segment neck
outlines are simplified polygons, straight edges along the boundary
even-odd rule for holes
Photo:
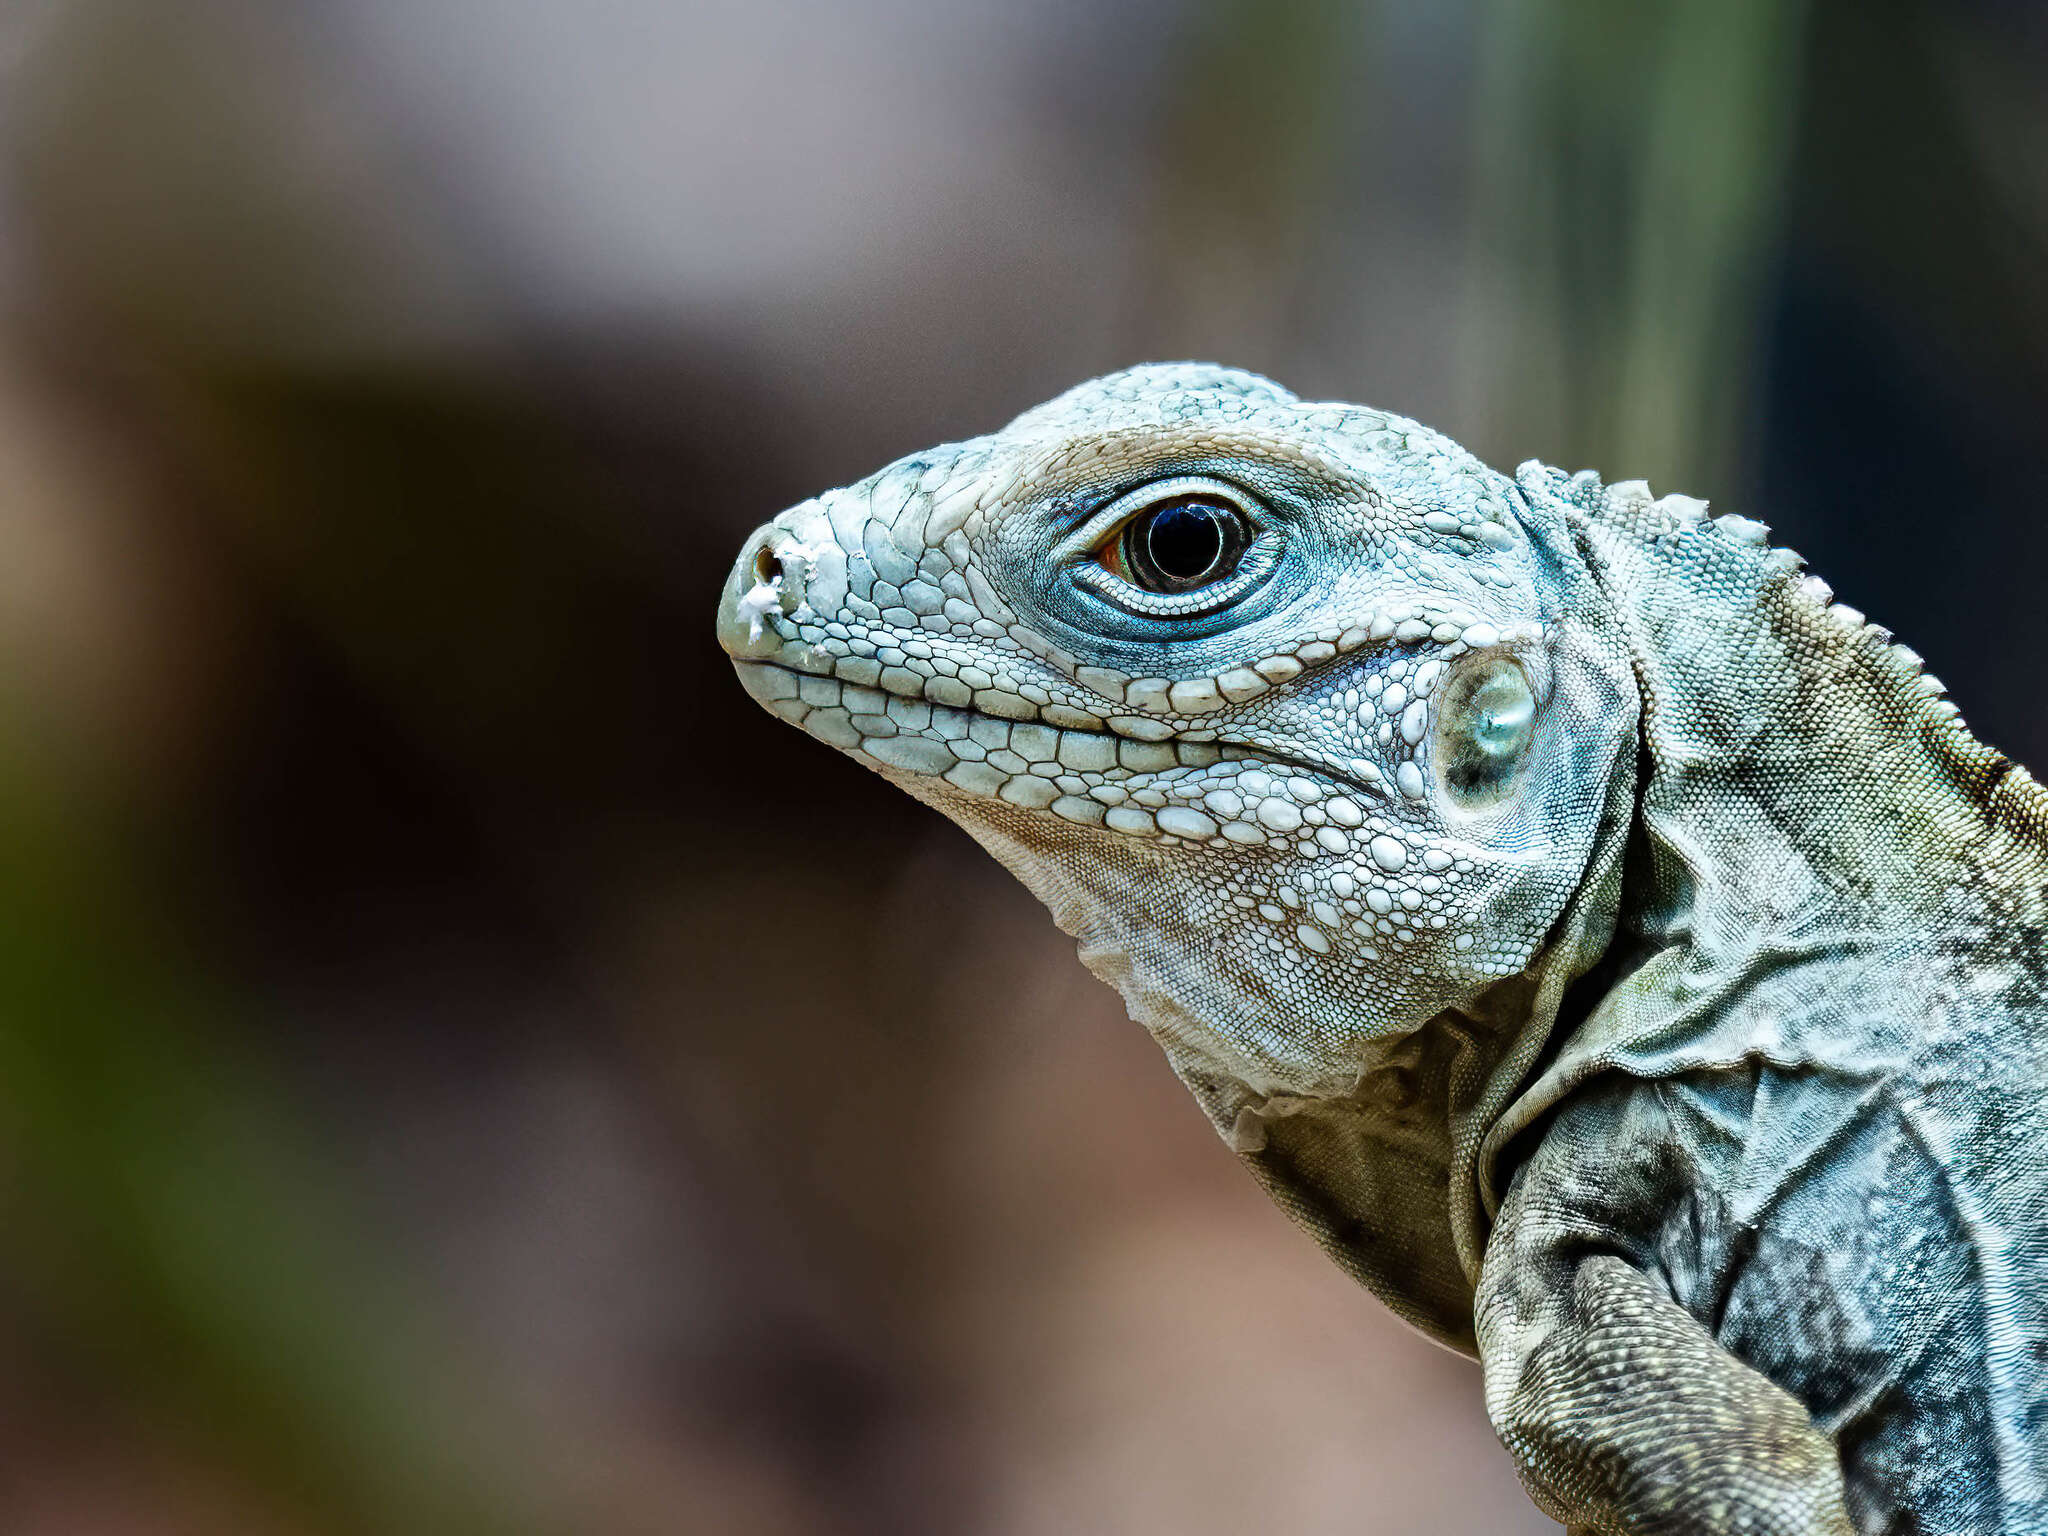
[[[1642,694],[1642,775],[1608,974],[1622,977],[1586,1023],[1602,1050],[1651,1051],[1663,1072],[1685,1065],[1661,1042],[1682,1039],[1685,1057],[1728,1062],[1759,1051],[1836,1065],[1881,1058],[1888,1040],[1903,1049],[1928,1013],[1957,1006],[1948,974],[1928,957],[1998,948],[2016,921],[2039,922],[2048,804],[2028,774],[1972,737],[1914,656],[1851,610],[1829,606],[1825,585],[1801,576],[1797,556],[1765,546],[1759,524],[1681,516],[1619,486],[1574,497],[1580,546],[1625,634]]]

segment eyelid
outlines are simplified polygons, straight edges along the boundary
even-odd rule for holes
[[[1187,475],[1147,483],[1112,500],[1090,516],[1057,543],[1051,553],[1054,561],[1064,564],[1093,554],[1111,540],[1121,526],[1155,505],[1189,495],[1208,494],[1229,502],[1250,525],[1255,537],[1263,529],[1253,513],[1254,503],[1234,486],[1209,476]]]
[[[1278,563],[1281,542],[1278,534],[1269,528],[1258,535],[1245,551],[1234,574],[1211,586],[1173,595],[1151,593],[1129,583],[1097,561],[1080,562],[1073,568],[1073,579],[1100,598],[1128,612],[1155,618],[1190,618],[1225,608],[1263,583]]]

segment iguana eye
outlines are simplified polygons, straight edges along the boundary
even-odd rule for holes
[[[1234,607],[1260,588],[1280,565],[1286,542],[1284,529],[1268,508],[1240,488],[1213,476],[1188,474],[1142,484],[1092,509],[1082,522],[1067,529],[1050,550],[1050,572],[1067,578],[1091,597],[1149,623],[1203,619]]]
[[[1229,578],[1250,542],[1250,531],[1240,511],[1214,496],[1194,494],[1163,501],[1130,519],[1098,555],[1102,563],[1112,574],[1142,590],[1165,595],[1191,592]]]
[[[1512,785],[1534,735],[1537,702],[1524,669],[1512,659],[1491,656],[1461,670],[1451,682],[1441,707],[1437,756],[1441,775],[1453,799],[1468,809],[1484,808],[1500,801]]]

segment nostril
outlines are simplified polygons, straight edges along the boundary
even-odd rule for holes
[[[778,637],[775,626],[785,620],[794,625],[794,616],[803,610],[819,551],[798,538],[779,520],[756,530],[754,537],[742,546],[729,578],[721,632],[728,632],[727,649],[738,655],[758,656],[770,653],[788,634]]]
[[[806,594],[806,580],[813,557],[811,550],[778,525],[772,524],[759,531],[751,547],[745,546],[733,574],[733,585],[740,589],[733,594],[729,611],[734,637],[727,648],[750,652],[768,642],[772,650],[775,642],[770,627],[770,615],[792,615],[802,607]]]

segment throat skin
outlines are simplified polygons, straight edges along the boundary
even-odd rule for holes
[[[1530,1075],[1571,982],[1596,961],[1612,928],[1626,822],[1626,787],[1614,798],[1604,855],[1551,941],[1523,972],[1415,1029],[1368,1045],[1349,1092],[1297,1093],[1255,1085],[1257,1066],[1219,1056],[1217,1021],[1198,1015],[1161,967],[1157,934],[1119,900],[1130,871],[1102,872],[1098,850],[1061,848],[936,794],[928,784],[906,782],[902,787],[956,819],[1046,907],[1092,973],[1119,992],[1132,1019],[1149,1031],[1214,1128],[1278,1206],[1342,1268],[1426,1338],[1477,1359],[1473,1300],[1490,1214],[1479,1199],[1481,1158],[1487,1135]]]

